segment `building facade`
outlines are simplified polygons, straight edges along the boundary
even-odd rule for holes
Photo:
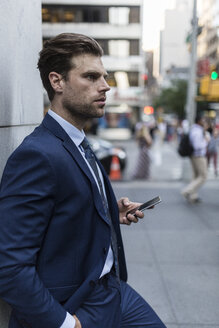
[[[166,10],[165,13],[164,29],[161,31],[160,40],[160,75],[163,87],[169,86],[169,82],[173,79],[188,79],[188,69],[190,61],[189,52],[186,43],[186,38],[188,34],[191,29],[191,9],[188,1],[179,1],[175,8],[170,10]]]
[[[219,0],[202,0],[202,8],[200,13],[199,24],[202,28],[202,31],[198,39],[198,59],[208,59],[211,65],[215,65],[219,63]]]
[[[219,0],[202,0],[201,5],[199,16],[199,25],[201,28],[201,32],[198,37],[197,48],[197,74],[199,81],[199,85],[198,106],[201,110],[205,110],[209,117],[219,122]]]

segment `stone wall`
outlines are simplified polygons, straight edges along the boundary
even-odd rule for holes
[[[6,160],[12,151],[21,141],[41,120],[43,116],[43,103],[42,88],[37,66],[38,54],[41,48],[42,44],[41,9],[41,0],[35,0],[27,1],[25,0],[1,0],[0,9],[0,14],[1,18],[0,23],[0,73],[1,71],[0,84],[1,95],[0,100],[0,145],[1,149],[0,164],[0,176]]]
[[[0,69],[0,91],[1,89],[0,103],[0,177],[7,159],[12,151],[16,148],[26,135],[30,133],[41,121],[43,117],[43,97],[42,86],[37,68],[37,58],[42,45],[41,6],[41,0],[1,0],[0,5]],[[7,328],[10,308],[6,303],[0,300],[0,328]]]

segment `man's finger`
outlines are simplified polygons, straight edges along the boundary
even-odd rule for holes
[[[128,221],[136,223],[138,222],[138,220],[137,216],[135,216],[130,214],[129,213],[127,217]]]
[[[136,216],[140,218],[143,218],[144,217],[144,213],[141,211],[137,210],[135,213],[135,217]]]
[[[130,202],[128,198],[126,197],[127,198],[123,198],[122,201],[123,205],[125,206],[129,206],[130,204]]]

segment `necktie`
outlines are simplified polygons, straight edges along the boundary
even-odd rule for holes
[[[86,137],[85,137],[81,145],[83,148],[85,153],[85,157],[90,165],[96,177],[99,187],[101,197],[105,213],[110,223],[111,233],[111,243],[114,256],[115,268],[117,277],[119,277],[118,257],[117,246],[117,240],[115,231],[112,223],[111,216],[109,211],[108,204],[106,198],[104,194],[103,187],[98,171],[97,164],[95,158],[95,156],[92,150]]]

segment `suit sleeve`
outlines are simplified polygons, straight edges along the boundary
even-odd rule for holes
[[[34,328],[57,328],[61,326],[64,321],[66,316],[66,312],[62,306],[56,301],[44,286],[38,275],[36,270],[37,256],[47,230],[54,206],[54,201],[56,190],[56,177],[52,165],[46,155],[36,149],[30,149],[24,145],[16,150],[9,159],[4,171],[1,184],[0,197],[0,296],[12,306],[18,320],[22,326],[26,326]]]

